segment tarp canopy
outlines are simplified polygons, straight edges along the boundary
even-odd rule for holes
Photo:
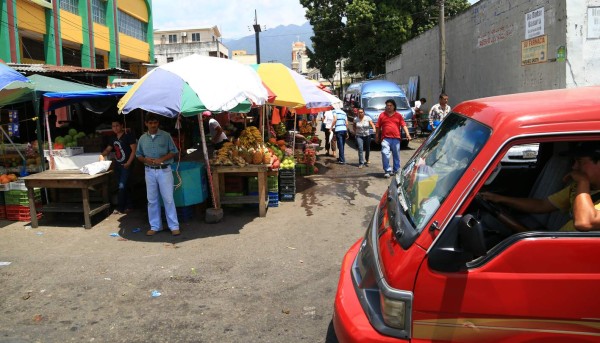
[[[96,99],[103,98],[112,97],[116,99],[122,97],[125,93],[131,89],[131,85],[126,87],[120,87],[112,89],[100,89],[76,91],[58,92],[51,92],[45,93],[43,103],[44,107],[44,111],[48,111],[75,103]]]
[[[45,93],[52,92],[69,92],[74,91],[93,90],[97,90],[101,88],[86,85],[74,82],[66,81],[54,78],[44,76],[35,74],[28,77],[31,81],[35,83],[35,91],[38,96],[40,96]]]

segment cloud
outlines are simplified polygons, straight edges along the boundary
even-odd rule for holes
[[[153,24],[155,29],[165,29],[207,27],[218,26],[224,39],[234,39],[254,34],[252,27],[255,21],[255,9],[258,17],[258,24],[268,29],[281,25],[288,25],[292,24],[301,25],[307,21],[304,16],[305,10],[298,0],[229,0],[225,1],[213,0],[199,2],[195,0],[153,0]]]

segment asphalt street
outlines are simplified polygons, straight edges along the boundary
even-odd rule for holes
[[[389,182],[383,175],[379,150],[372,151],[371,167],[359,169],[355,144],[351,140],[346,151],[347,165],[340,165],[321,151],[317,159],[318,174],[297,178],[297,194],[294,202],[280,202],[278,207],[269,208],[266,217],[258,218],[258,209],[251,207],[225,207],[223,220],[216,224],[206,224],[203,219],[204,210],[199,207],[194,218],[182,224],[182,236],[173,237],[166,231],[149,238],[143,234],[148,229],[147,216],[143,208],[126,215],[95,216],[92,230],[83,229],[83,219],[77,215],[45,215],[39,228],[30,228],[29,223],[0,221],[0,263],[0,284],[0,342],[324,342],[331,337],[331,318],[341,260],[347,249],[363,235],[375,207]],[[421,139],[402,151],[402,163],[411,156]]]

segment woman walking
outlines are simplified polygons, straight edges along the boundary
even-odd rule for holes
[[[371,140],[371,127],[375,133],[376,128],[372,120],[369,116],[365,116],[364,109],[360,108],[357,111],[358,116],[355,118],[354,125],[354,130],[358,149],[359,165],[359,169],[369,165],[370,150]],[[364,159],[363,156],[363,150],[364,152]]]
[[[345,164],[344,149],[346,140],[348,137],[348,125],[347,116],[345,112],[341,110],[336,109],[334,113],[334,128],[338,151],[338,164]]]

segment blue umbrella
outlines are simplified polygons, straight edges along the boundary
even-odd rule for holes
[[[0,107],[10,104],[24,101],[32,99],[33,83],[27,78],[18,72],[1,62],[0,63]]]

